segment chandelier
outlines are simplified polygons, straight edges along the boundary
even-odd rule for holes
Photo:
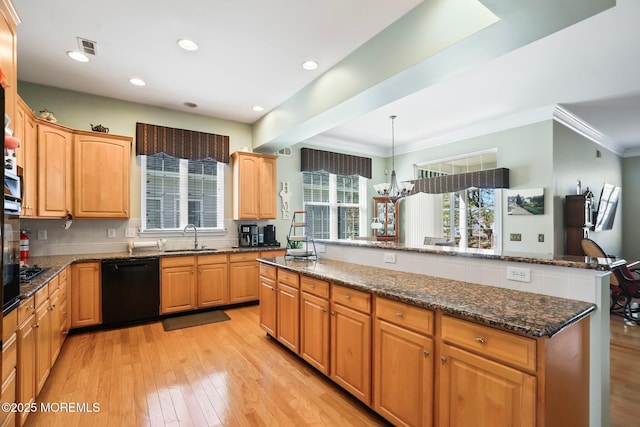
[[[379,195],[388,199],[391,203],[395,203],[402,198],[409,195],[413,189],[414,184],[409,182],[404,182],[398,183],[397,181],[395,167],[395,133],[394,122],[397,116],[393,115],[390,116],[392,133],[391,137],[392,143],[392,166],[391,179],[389,183],[374,184],[374,188]]]

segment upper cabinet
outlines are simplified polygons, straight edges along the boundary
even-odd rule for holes
[[[98,134],[91,132],[75,133],[74,140],[74,215],[83,218],[129,218],[129,204],[131,139],[126,137]]]
[[[101,133],[74,130],[39,119],[33,119],[38,129],[33,133],[37,135],[33,140],[26,138],[23,167],[23,193],[25,197],[23,216],[48,217],[60,218],[70,214],[78,218],[128,218],[130,211],[130,168],[132,139],[128,137]],[[34,192],[38,197],[29,196]]]
[[[72,212],[72,185],[71,164],[72,142],[72,133],[69,129],[43,121],[38,121],[37,164],[38,171],[37,210],[39,217],[63,217]]]
[[[22,217],[33,217],[37,215],[37,144],[38,132],[35,115],[19,96],[16,111],[14,134],[21,140],[20,147],[16,150],[17,158],[17,163],[19,167],[23,168],[22,181]]]
[[[5,87],[5,112],[13,122],[9,125],[13,130],[17,98],[17,58],[16,27],[20,21],[14,6],[10,0],[0,0],[0,67],[4,74],[4,81],[2,82]]]
[[[247,152],[235,152],[231,154],[233,178],[233,219],[237,220],[248,219],[276,219],[276,164],[277,156],[259,154]]]

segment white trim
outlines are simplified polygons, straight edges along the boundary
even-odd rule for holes
[[[624,147],[616,143],[583,120],[561,105],[557,105],[553,113],[553,119],[577,133],[611,151],[619,156],[623,156],[625,153]]]

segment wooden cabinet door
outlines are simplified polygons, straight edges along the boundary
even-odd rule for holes
[[[278,281],[277,288],[277,334],[276,339],[296,354],[299,354],[299,290]]]
[[[101,302],[101,287],[100,266],[100,262],[89,262],[87,263],[79,263],[71,265],[71,328],[75,328],[96,325],[102,323]]]
[[[38,164],[38,217],[63,217],[70,213],[72,208],[72,177],[71,170],[72,134],[63,128],[38,120],[38,146],[37,150]]]
[[[275,338],[277,332],[276,307],[277,309],[276,284],[274,280],[260,275],[260,326],[270,335]]]
[[[35,326],[36,332],[35,338],[36,358],[36,396],[38,395],[47,379],[49,375],[51,366],[51,318],[48,301],[37,307],[35,312],[36,322]]]
[[[276,157],[265,157],[260,158],[259,169],[259,183],[260,187],[259,194],[259,217],[262,219],[276,219]]]
[[[259,176],[260,170],[260,157],[243,153],[233,153],[232,157],[233,165],[233,219],[259,219],[260,186]]]
[[[87,134],[75,134],[73,151],[74,155],[74,215],[79,218],[128,218],[130,199],[129,193],[130,185],[131,141],[128,137],[108,136],[95,133]]]
[[[228,303],[228,269],[226,261],[225,263],[198,265],[197,292],[197,304],[198,308],[202,308],[223,305]],[[222,256],[226,259],[226,256]]]
[[[53,366],[59,355],[61,348],[62,342],[61,327],[60,329],[61,320],[60,293],[60,289],[57,289],[51,293],[49,297],[49,306],[51,321],[50,335],[51,337],[50,365]]]
[[[166,314],[197,309],[195,264],[186,266],[166,267],[161,268],[161,314]]]
[[[334,381],[369,406],[371,401],[371,316],[348,308],[339,304],[331,303],[331,347],[330,376]]]
[[[229,303],[232,304],[250,301],[255,301],[259,299],[259,288],[258,284],[259,270],[258,262],[254,260],[243,262],[231,262],[229,265]]]
[[[329,347],[330,343],[329,338],[330,325],[329,308],[329,303],[327,299],[321,298],[302,291],[300,305],[300,356],[325,375],[329,375]]]
[[[439,368],[439,418],[436,424],[442,427],[454,426],[467,427],[472,419],[474,425],[479,427],[508,426],[532,427],[536,425],[536,377],[443,343],[441,347],[441,361],[437,364]]]
[[[374,410],[396,425],[417,426],[431,426],[433,417],[433,375],[434,365],[433,340],[423,335],[376,318],[374,330]]]
[[[36,364],[36,348],[35,315],[31,314],[19,327],[17,333],[18,345],[17,349],[18,353],[17,366],[16,402],[28,405],[35,402],[36,392],[35,368]],[[19,425],[23,425],[29,412],[18,412]]]
[[[37,151],[37,145],[38,131],[35,119],[29,112],[26,116],[24,127],[24,137],[21,143],[21,147],[24,164],[23,166],[22,187],[22,217],[34,217],[37,213],[38,166]]]

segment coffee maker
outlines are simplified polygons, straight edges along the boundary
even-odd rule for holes
[[[263,229],[264,240],[263,245],[266,246],[280,246],[280,244],[276,239],[276,235],[275,226],[273,225],[265,225]]]
[[[258,246],[258,226],[254,224],[239,224],[238,229],[239,247],[253,247]]]

